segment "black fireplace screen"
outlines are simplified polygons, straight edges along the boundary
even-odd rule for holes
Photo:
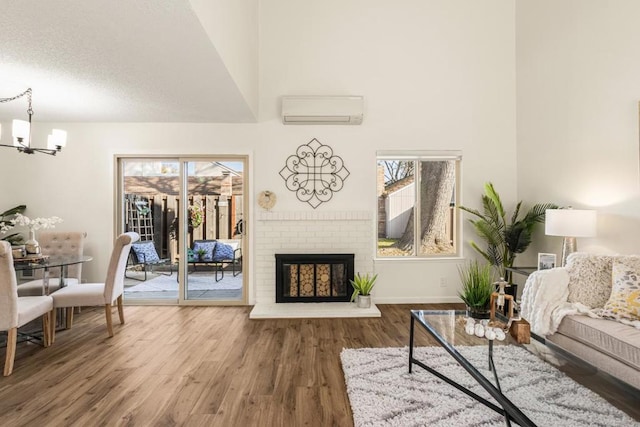
[[[349,301],[352,291],[350,283],[354,275],[354,254],[276,254],[276,302],[280,303],[293,302],[342,302]]]

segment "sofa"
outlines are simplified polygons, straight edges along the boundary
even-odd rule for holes
[[[594,367],[640,390],[640,256],[598,255],[577,252],[570,255],[566,267],[537,271],[528,277],[522,295],[521,316],[530,322],[532,332],[543,337],[549,347],[556,347],[588,363]]]

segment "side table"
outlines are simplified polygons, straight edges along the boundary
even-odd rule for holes
[[[519,301],[517,297],[517,290],[518,284],[513,282],[513,276],[514,274],[522,276],[526,279],[529,275],[538,270],[538,268],[534,266],[533,267],[529,266],[515,266],[511,267],[505,267],[507,277],[505,278],[510,285],[511,285],[511,289],[507,288],[505,292],[513,296],[516,301]],[[506,309],[505,312],[506,315]]]
[[[527,277],[532,273],[535,271],[537,271],[537,267],[531,267],[527,266],[521,267],[517,267],[513,266],[515,267],[507,267],[504,269],[508,272],[518,274]],[[513,277],[508,277],[509,281]]]

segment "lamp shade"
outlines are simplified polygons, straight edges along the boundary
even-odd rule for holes
[[[14,139],[14,145],[19,146],[29,145],[30,127],[29,122],[23,120],[19,120],[15,119],[12,123],[12,135]],[[17,142],[18,138],[22,139],[22,142]]]
[[[48,137],[48,149],[56,149],[61,148],[66,146],[67,132],[63,130],[53,129],[51,134]]]
[[[591,237],[596,236],[596,210],[564,209],[547,209],[545,216],[545,235],[572,237]]]

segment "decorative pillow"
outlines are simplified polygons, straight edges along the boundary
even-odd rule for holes
[[[213,258],[214,261],[234,260],[234,252],[233,248],[229,245],[224,243],[219,242],[216,246],[215,251]]]
[[[611,274],[612,256],[596,255],[585,253],[572,253],[567,262],[566,268],[569,275],[569,281],[568,288],[569,292],[567,301],[572,303],[579,302],[591,308],[602,308],[609,298],[611,291]]]
[[[131,246],[137,258],[139,263],[156,263],[160,261],[160,259],[157,252],[153,241],[145,241],[143,242],[135,243]]]
[[[214,260],[214,252],[216,248],[216,241],[195,241],[194,243],[193,250],[195,259],[203,261],[210,262]],[[199,252],[204,252],[201,256]]]
[[[570,255],[567,262],[566,268],[569,275],[569,282],[568,287],[569,293],[567,301],[572,303],[579,302],[591,308],[602,308],[609,299],[611,294],[612,282],[612,264],[615,262],[620,262],[640,272],[640,257],[633,255],[628,256],[616,255],[599,255],[577,252]]]
[[[622,262],[614,262],[613,267],[613,287],[610,298],[605,305],[601,316],[615,319],[640,320],[640,270],[634,268]]]

